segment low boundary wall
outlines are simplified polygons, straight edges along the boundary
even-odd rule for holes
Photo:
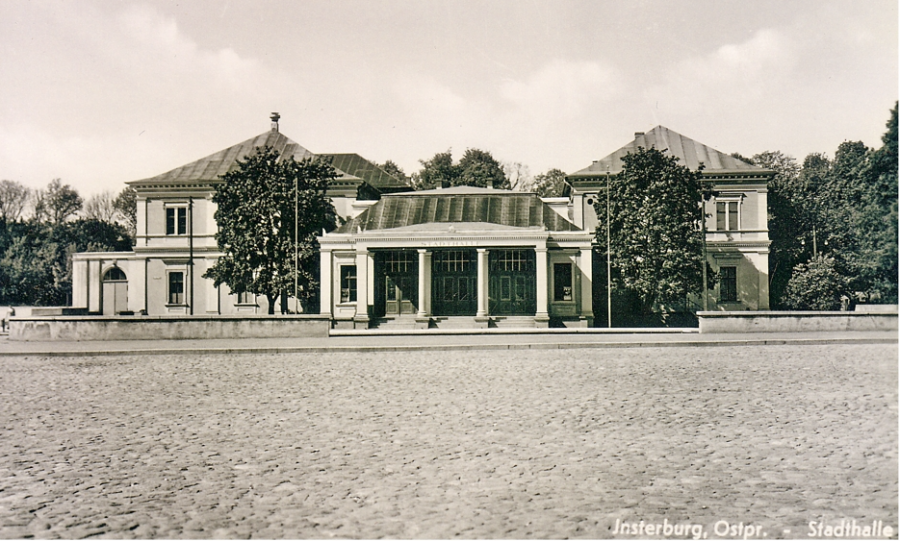
[[[741,333],[764,332],[809,332],[854,331],[898,331],[898,311],[895,305],[890,311],[866,312],[827,311],[702,311],[697,313],[700,333]]]
[[[328,337],[331,321],[328,316],[308,315],[274,316],[216,316],[99,316],[79,317],[75,316],[15,317],[10,319],[9,340],[32,341],[138,340],[169,339],[267,338]]]

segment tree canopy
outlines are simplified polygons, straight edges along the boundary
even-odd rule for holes
[[[452,152],[448,151],[436,154],[429,160],[420,160],[423,169],[412,175],[413,185],[419,190],[458,186],[491,187],[499,189],[509,189],[510,185],[502,165],[489,152],[477,149],[467,149],[457,165],[453,163]]]
[[[791,158],[774,151],[753,156],[753,163],[776,170],[777,174],[768,187],[769,229],[772,243],[770,257],[770,291],[772,306],[776,308],[814,309],[818,306],[834,306],[842,293],[864,302],[896,303],[898,298],[897,165],[897,103],[890,113],[882,148],[872,150],[860,141],[846,141],[840,144],[832,160],[822,153],[812,153],[805,158],[801,167]],[[839,275],[841,280],[821,280],[819,286],[811,290],[812,294],[799,294],[805,285],[832,273]],[[823,286],[841,289],[824,292]]]
[[[536,175],[533,180],[532,189],[535,193],[541,197],[558,197],[562,196],[565,185],[566,173],[559,169],[554,168],[544,173]]]
[[[334,167],[315,159],[294,160],[292,156],[284,160],[278,151],[270,147],[258,147],[252,155],[238,162],[238,168],[222,176],[222,181],[217,187],[213,200],[218,206],[215,216],[218,226],[216,240],[224,255],[203,276],[214,280],[214,285],[227,284],[232,293],[251,293],[267,296],[269,313],[273,315],[276,298],[293,292],[296,268],[299,285],[298,296],[307,306],[318,292],[319,260],[317,234],[335,227],[335,210],[325,194],[329,182],[336,177]],[[295,238],[295,184],[297,201],[296,221],[298,233]],[[298,253],[295,261],[295,245]]]
[[[57,178],[52,180],[44,190],[38,190],[34,192],[33,211],[35,219],[39,221],[48,221],[54,224],[61,224],[78,213],[82,209],[83,200],[76,190],[67,184],[62,184],[61,180]]]
[[[596,232],[598,245],[606,249],[606,226],[610,228],[610,247],[612,266],[612,281],[616,290],[624,290],[635,297],[640,315],[647,316],[659,309],[666,313],[668,306],[684,301],[688,294],[701,292],[704,267],[701,222],[703,215],[701,200],[710,198],[711,192],[700,182],[702,169],[694,172],[678,163],[678,159],[654,148],[640,148],[625,156],[623,171],[609,179],[611,213],[608,224],[601,222]],[[606,217],[605,204],[596,206],[598,216]]]

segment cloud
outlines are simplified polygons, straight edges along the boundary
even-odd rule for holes
[[[587,107],[608,101],[616,97],[622,91],[622,78],[614,68],[594,62],[582,61],[566,61],[557,59],[545,65],[522,80],[506,80],[499,88],[500,96],[515,107],[519,115],[534,116],[536,112],[542,116],[563,117],[573,117],[583,113]]]
[[[665,71],[660,82],[648,88],[644,94],[648,102],[659,104],[659,108],[675,113],[695,113],[705,110],[712,104],[720,111],[733,107],[743,108],[779,90],[779,83],[789,76],[797,61],[796,45],[784,33],[771,29],[761,29],[748,40],[740,43],[727,44],[708,54],[684,59]]]
[[[290,80],[290,75],[241,55],[231,48],[207,48],[185,35],[175,20],[146,5],[130,5],[108,12],[89,4],[62,3],[23,5],[22,19],[34,28],[20,27],[22,32],[40,30],[41,38],[0,63],[21,84],[0,89],[0,101],[16,106],[0,109],[0,159],[2,176],[39,186],[59,175],[86,194],[164,171],[167,166],[175,167],[248,137],[247,124],[260,127],[249,135],[267,128],[266,115],[275,101],[289,91],[294,99],[301,99],[305,92]]]

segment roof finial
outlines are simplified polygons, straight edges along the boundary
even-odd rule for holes
[[[271,130],[274,132],[279,132],[279,125],[278,123],[280,118],[280,114],[277,112],[272,112],[270,116],[271,121],[272,119]]]

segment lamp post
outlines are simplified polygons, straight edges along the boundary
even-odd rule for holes
[[[706,223],[705,203],[702,197],[701,200],[701,224],[702,246],[702,265],[701,269],[702,275],[702,303],[703,311],[708,311],[708,291],[707,262],[707,246]]]
[[[299,314],[298,278],[298,214],[298,180],[295,174],[294,181],[294,245],[294,286],[295,308],[295,314]]]
[[[610,239],[610,182],[609,167],[607,167],[606,184],[606,211],[607,261],[607,287],[608,321],[608,328],[612,328],[612,313],[611,290],[611,257],[610,248],[611,244]]]

